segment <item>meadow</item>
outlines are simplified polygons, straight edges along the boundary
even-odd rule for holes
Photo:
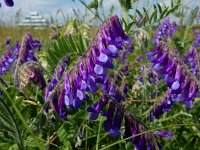
[[[173,0],[169,3],[155,3],[152,9],[148,9],[143,6],[141,10],[133,5],[138,1],[128,0],[118,0],[123,14],[119,17],[113,13],[115,8],[111,7],[108,16],[103,10],[103,1],[94,0],[90,3],[79,0],[82,5],[91,13],[80,17],[74,11],[74,17],[68,19],[63,25],[53,24],[48,28],[40,29],[21,27],[0,27],[0,102],[0,150],[100,150],[128,150],[132,149],[141,150],[200,150],[200,144],[200,24],[200,7],[190,8],[185,15],[185,8],[180,0]],[[5,4],[10,7],[12,3]]]

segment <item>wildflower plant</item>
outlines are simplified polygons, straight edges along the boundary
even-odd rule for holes
[[[0,81],[0,133],[0,140],[5,137],[6,141],[2,143],[9,143],[13,144],[14,149],[69,149],[131,149],[146,150],[167,148],[172,149],[175,144],[180,144],[177,137],[181,137],[182,130],[190,132],[196,132],[196,135],[191,135],[192,141],[196,140],[197,145],[191,145],[195,148],[199,146],[197,137],[199,132],[198,125],[199,121],[197,112],[200,93],[199,88],[200,70],[199,39],[199,30],[195,31],[193,39],[189,39],[184,55],[179,54],[179,49],[175,50],[175,45],[173,42],[173,37],[179,30],[178,25],[169,21],[168,15],[175,12],[180,5],[180,1],[172,1],[170,6],[155,4],[151,13],[145,9],[141,10],[136,9],[136,16],[130,15],[129,22],[127,17],[120,20],[116,15],[109,17],[99,25],[95,35],[89,46],[88,41],[90,36],[80,31],[63,34],[59,32],[63,29],[57,30],[58,34],[48,42],[43,44],[38,40],[32,37],[29,33],[25,34],[21,42],[16,42],[15,46],[11,46],[10,40],[6,40],[5,51],[0,60],[0,70],[1,76]],[[96,17],[102,20],[98,9],[99,5],[103,6],[101,2],[94,1],[88,5],[82,1],[85,6],[97,10]],[[162,20],[161,25],[154,31],[149,29],[151,25]],[[6,78],[9,72],[12,74],[11,85],[8,85]],[[5,1],[5,3],[11,6],[12,1]],[[128,9],[133,8],[130,3]]]

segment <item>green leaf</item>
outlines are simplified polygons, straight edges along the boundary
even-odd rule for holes
[[[144,14],[146,15],[146,21],[150,20],[149,19],[149,16],[147,10],[143,7]]]
[[[59,139],[66,147],[69,146],[69,143],[66,143],[66,141],[73,141],[74,137],[75,136],[78,129],[78,126],[75,124],[70,124],[66,122],[65,123],[64,122],[58,130],[57,129],[57,134],[59,138]],[[71,148],[71,145],[70,146]]]
[[[136,10],[137,14],[141,17],[139,18],[143,18],[143,16],[141,12],[137,9]]]
[[[176,5],[176,6],[172,8],[167,12],[165,16],[167,16],[171,13],[172,13],[176,10],[178,9],[179,5]]]
[[[45,143],[40,141],[41,142],[37,143],[39,142],[37,141],[33,138],[32,137],[28,137],[24,142],[24,146],[25,145],[27,149],[34,149],[38,148],[38,144],[39,144],[41,145],[41,148],[42,150],[45,149],[46,145],[45,147]]]
[[[166,7],[162,12],[160,15],[160,19],[162,19],[167,11],[168,11],[169,7]]]
[[[174,0],[171,0],[171,7],[174,7]]]
[[[162,13],[162,9],[159,3],[157,3],[157,5],[160,15]]]
[[[131,20],[135,21],[136,17],[130,14],[128,15],[131,19]]]
[[[135,22],[132,22],[128,24],[126,28],[126,32],[128,33]]]
[[[154,18],[156,11],[155,9],[154,11],[151,15],[149,21],[149,23],[151,23],[153,18]]]
[[[18,122],[16,120],[14,115],[6,103],[5,103],[3,99],[0,99],[0,127],[1,131],[2,129],[8,132],[11,136],[18,146],[19,149],[24,149],[23,141],[22,137],[22,133],[19,128]]]
[[[54,70],[60,61],[62,59],[66,56],[69,56],[71,61],[76,60],[76,58],[82,55],[86,50],[89,44],[89,40],[81,34],[77,34],[73,35],[69,35],[65,37],[60,37],[59,39],[52,41],[48,42],[45,44],[43,49],[45,49],[45,50],[41,56],[41,61],[46,61],[48,65],[46,69],[50,70],[50,71],[52,74]]]
[[[145,15],[142,19],[139,25],[139,28],[142,24],[145,25],[145,20],[146,22],[147,15]]]

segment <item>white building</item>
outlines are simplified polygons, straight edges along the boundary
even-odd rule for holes
[[[29,16],[26,16],[24,20],[18,25],[21,26],[30,27],[41,28],[45,28],[49,26],[49,24],[47,20],[48,19],[46,19],[42,16],[40,15],[36,12],[31,12]]]

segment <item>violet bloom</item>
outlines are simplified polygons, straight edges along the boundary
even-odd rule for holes
[[[155,139],[155,135],[149,132],[142,134],[141,133],[146,131],[147,130],[148,130],[144,125],[139,122],[138,121],[136,118],[131,115],[127,114],[126,113],[124,117],[125,121],[125,127],[124,138],[127,138],[132,137],[130,141],[133,143],[135,148],[139,150],[147,150],[145,149],[151,150],[156,149],[156,146],[159,149],[161,149],[161,145],[155,140],[152,139]],[[165,134],[160,132],[161,133],[156,133],[164,137],[165,135]],[[166,138],[168,136],[166,133]],[[142,135],[137,135],[140,134]]]
[[[32,61],[37,61],[37,58],[35,56],[35,51],[36,49],[40,49],[41,47],[41,43],[37,40],[32,38],[32,36],[28,33],[26,34],[25,34],[20,45],[20,48],[18,53],[17,56],[16,61],[18,62],[14,65],[16,65],[14,69],[15,69],[20,66],[27,62]],[[16,73],[16,70],[15,71]]]
[[[120,129],[123,118],[124,110],[123,106],[119,105],[118,106],[115,102],[111,101],[110,101],[108,110],[104,113],[104,116],[108,117],[106,118],[108,119],[104,121],[104,125],[103,125],[105,130],[113,137],[119,136],[120,134]]]
[[[177,29],[177,25],[174,23],[171,24],[169,20],[169,18],[165,19],[164,19],[158,29],[155,36],[154,37],[154,43],[156,44],[160,42],[161,41],[162,41],[166,42],[167,40],[168,39],[169,39],[176,30]]]
[[[171,108],[174,104],[175,102],[172,98],[171,90],[168,90],[166,93],[165,97],[159,102],[155,104],[155,105],[150,111],[149,118],[151,121],[158,118],[164,113],[165,113],[169,112]]]
[[[11,68],[12,68],[15,61],[17,57],[19,50],[19,45],[17,41],[16,43],[13,48],[12,46],[11,48],[10,41],[8,38],[6,41],[5,47],[6,45],[6,50],[4,54],[1,56],[0,61],[0,74],[6,74],[10,69]]]
[[[50,103],[54,104],[51,106],[57,114],[59,114],[61,119],[65,118],[67,113],[67,109],[76,109],[80,108],[85,101],[90,100],[89,95],[90,93],[95,94],[101,87],[104,95],[100,101],[95,103],[90,107],[88,109],[89,114],[90,112],[89,121],[97,119],[99,114],[105,106],[109,101],[113,101],[120,104],[124,100],[123,95],[120,94],[120,88],[109,80],[109,74],[110,70],[114,68],[114,61],[116,60],[120,62],[120,55],[124,52],[132,52],[133,48],[131,38],[125,34],[123,30],[118,17],[116,16],[112,16],[101,25],[95,37],[85,55],[78,60],[78,61],[70,71],[63,73],[64,82],[60,84],[61,89],[57,92],[58,96],[52,97],[56,99]],[[123,116],[123,112],[120,107],[114,108],[114,112],[112,120],[112,127],[106,130],[114,136],[119,135],[119,130]],[[53,76],[53,79],[46,91],[45,95],[45,101],[48,99],[59,80]],[[126,86],[124,84],[123,90],[126,91]],[[126,59],[126,55],[124,55],[122,59]],[[108,112],[111,112],[110,108]],[[111,113],[107,113],[108,116]],[[55,80],[55,84],[53,83]]]
[[[70,58],[64,58],[60,63],[58,67],[55,70],[53,75],[53,79],[49,82],[48,87],[46,87],[45,92],[45,103],[49,98],[49,97],[54,89],[57,85],[59,81],[62,77],[64,73],[64,71],[67,65],[68,65],[69,59]],[[64,106],[62,94],[61,93],[60,97],[58,92],[53,95],[51,100],[50,101],[51,108],[53,108],[53,109],[56,113],[60,114],[61,119],[64,119],[65,117],[64,113],[65,114],[66,113],[63,109]],[[48,111],[48,105],[45,110],[46,111]],[[58,99],[59,97],[60,101],[58,103]],[[60,92],[63,93],[63,91]]]
[[[186,54],[183,59],[184,63],[186,63],[188,65],[191,72],[195,77],[196,75],[197,80],[200,80],[200,53],[198,53],[197,49],[195,47],[191,46]]]
[[[4,3],[9,7],[13,7],[14,5],[14,4],[13,0],[4,0]],[[1,4],[0,2],[0,6],[1,8]]]
[[[15,61],[13,68],[13,77],[15,80],[15,82],[16,86],[20,86],[21,80],[22,79],[18,79],[18,72],[20,72],[20,67],[26,63],[31,62],[29,61],[37,62],[37,58],[35,56],[35,50],[41,48],[41,43],[37,40],[32,38],[32,36],[28,33],[24,35],[22,41],[20,45],[19,44],[17,41],[16,46],[19,46],[19,50],[18,48],[12,48]],[[43,86],[40,88],[44,88],[45,86],[43,80],[41,76],[44,76],[36,70],[33,70],[37,72],[37,75],[32,72],[33,74],[32,82],[36,84],[37,85],[42,84],[39,86]],[[30,80],[25,80],[28,81]],[[39,84],[37,83],[40,82]],[[39,81],[36,81],[37,80]]]
[[[99,102],[95,103],[90,107],[87,108],[87,111],[90,112],[89,115],[89,122],[92,120],[96,120],[98,117],[101,110],[107,105],[108,101],[108,96],[104,95]]]
[[[190,78],[185,69],[180,65],[176,61],[172,56],[167,53],[169,49],[167,45],[159,43],[151,52],[146,53],[148,54],[149,59],[152,63],[153,68],[154,68],[162,78],[163,80],[167,85],[170,89],[170,94],[169,92],[167,98],[165,103],[165,101],[163,102],[162,100],[161,104],[158,104],[155,108],[156,111],[153,113],[158,113],[158,115],[154,114],[155,117],[156,115],[156,118],[164,112],[163,109],[163,105],[167,105],[168,100],[170,101],[170,105],[168,106],[171,106],[171,102],[180,102],[178,101],[184,102],[187,108],[191,108],[193,105],[193,100],[197,94],[198,88],[196,81]]]

